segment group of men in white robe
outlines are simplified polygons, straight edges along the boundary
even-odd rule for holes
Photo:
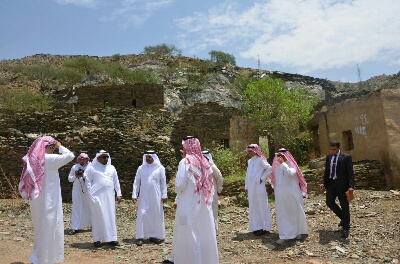
[[[209,152],[202,152],[200,142],[196,137],[189,136],[183,139],[182,159],[179,164],[175,182],[176,202],[177,208],[174,222],[172,260],[163,263],[182,263],[209,264],[218,263],[218,251],[216,237],[218,225],[217,198],[222,189],[222,180],[221,173],[215,165]],[[22,197],[29,202],[34,228],[34,250],[29,260],[33,263],[58,263],[63,261],[64,251],[64,228],[60,184],[58,169],[74,159],[74,154],[51,137],[45,136],[36,139],[24,157],[24,167],[21,177],[19,188]],[[288,150],[281,149],[276,153],[272,168],[256,144],[252,144],[245,148],[250,157],[246,174],[245,187],[249,202],[249,229],[257,236],[262,235],[272,228],[272,223],[265,183],[267,178],[275,190],[277,225],[280,239],[276,243],[281,244],[290,239],[299,238],[308,232],[302,197],[307,192],[305,180],[296,162]],[[92,237],[95,247],[100,247],[102,240],[111,245],[118,245],[116,221],[115,192],[117,196],[117,203],[121,202],[122,195],[116,169],[111,163],[110,154],[101,150],[90,165],[88,155],[81,153],[77,159],[78,163],[71,170],[69,181],[74,182],[73,199],[72,230],[77,230],[86,225],[92,225]],[[163,204],[167,199],[167,192],[165,170],[154,151],[149,151],[143,154],[143,162],[137,171],[133,185],[132,202],[139,200],[136,224],[136,244],[141,245],[146,237],[158,245],[165,237],[165,230]],[[89,200],[91,217],[83,217],[84,200],[81,195],[86,193]],[[61,155],[52,153],[58,148]]]
[[[250,144],[245,150],[250,157],[246,174],[245,185],[245,191],[247,192],[249,205],[249,229],[254,235],[259,236],[266,234],[272,227],[272,220],[268,200],[268,195],[266,190],[265,181],[268,179],[274,189],[275,197],[275,203],[276,221],[279,235],[279,239],[275,242],[280,245],[291,239],[301,239],[301,234],[308,234],[308,228],[304,209],[303,196],[307,195],[306,183],[302,174],[295,160],[289,151],[282,148],[275,155],[273,165],[270,165],[257,144]]]

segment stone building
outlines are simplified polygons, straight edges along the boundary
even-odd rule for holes
[[[164,89],[163,85],[157,84],[136,84],[134,85],[119,85],[97,86],[83,86],[62,90],[56,94],[57,99],[60,103],[60,107],[61,107],[68,111],[85,112],[94,109],[121,108],[133,108],[143,110],[158,110],[164,108]]]
[[[382,164],[388,187],[400,187],[400,94],[400,89],[384,89],[379,91],[375,91],[361,97],[346,100],[336,104],[329,108],[325,107],[314,116],[310,126],[313,131],[315,147],[315,156],[319,156],[329,154],[329,141],[335,139],[341,142],[341,150],[352,155],[354,162],[365,160],[377,160]]]

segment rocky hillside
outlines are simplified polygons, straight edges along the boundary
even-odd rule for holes
[[[399,87],[400,83],[400,74],[388,76],[378,76],[363,82],[354,84],[350,83],[332,82],[328,80],[299,75],[280,72],[218,65],[210,61],[186,57],[158,57],[132,54],[128,55],[101,57],[85,57],[107,62],[118,64],[127,69],[148,71],[155,75],[158,83],[164,85],[165,109],[172,112],[181,112],[182,108],[198,103],[214,102],[227,107],[240,108],[241,100],[240,92],[242,91],[244,81],[250,78],[259,78],[278,77],[285,81],[289,87],[305,87],[319,96],[323,101],[321,105],[325,104],[329,105],[348,98],[355,97],[365,94],[372,90]],[[67,61],[80,56],[69,56],[38,54],[20,59],[0,61],[0,87],[14,87],[25,86],[38,88],[39,80],[22,78],[24,74],[18,71],[21,67],[42,65],[54,68],[60,68]],[[85,77],[73,86],[98,85],[109,84],[110,78],[101,74],[93,74]],[[52,87],[54,91],[69,87],[53,81]]]

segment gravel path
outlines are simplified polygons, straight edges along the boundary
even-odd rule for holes
[[[349,239],[342,239],[340,230],[337,226],[338,220],[325,205],[323,194],[305,199],[306,210],[310,232],[308,236],[300,240],[294,240],[281,245],[274,243],[278,238],[276,227],[270,233],[260,237],[256,237],[248,231],[248,208],[236,206],[235,198],[226,196],[220,198],[220,230],[217,238],[221,264],[228,263],[308,263],[312,264],[329,263],[399,263],[400,255],[400,193],[396,191],[377,191],[355,190],[356,198],[351,204],[352,226]],[[67,235],[70,225],[71,204],[64,204],[65,233],[65,263],[159,263],[169,255],[171,250],[172,223],[174,216],[174,208],[165,208],[167,237],[166,242],[158,246],[147,241],[140,247],[136,247],[134,238],[136,210],[137,206],[129,200],[125,200],[117,207],[118,233],[120,244],[116,249],[106,246],[99,249],[93,249],[90,231],[80,232],[75,235]],[[19,264],[28,263],[28,257],[32,250],[33,238],[32,224],[27,207],[21,200],[0,200],[0,257],[0,263],[8,263]],[[274,204],[270,204],[274,220]]]

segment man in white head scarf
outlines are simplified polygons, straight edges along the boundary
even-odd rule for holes
[[[70,235],[76,234],[77,230],[82,229],[86,227],[91,226],[91,219],[90,198],[87,191],[84,175],[86,169],[90,163],[90,158],[86,153],[82,153],[76,158],[77,163],[71,169],[70,173],[68,177],[69,182],[73,182],[72,195],[72,204],[71,225],[71,229],[69,232]]]
[[[187,136],[182,142],[185,157],[183,162],[179,164],[177,175],[175,181],[175,192],[178,194],[176,216],[176,223],[174,227],[173,251],[173,260],[175,264],[184,264],[188,263],[205,264],[218,264],[219,260],[215,226],[211,207],[214,191],[211,166],[207,160],[202,154],[200,142],[195,136]],[[164,263],[170,263],[165,261]]]
[[[64,256],[64,228],[60,182],[58,169],[74,159],[74,154],[69,150],[61,145],[61,143],[49,136],[43,136],[36,139],[30,147],[26,155],[23,157],[24,165],[19,185],[19,190],[22,197],[25,201],[29,202],[32,221],[33,221],[34,233],[33,251],[29,259],[33,264],[52,263],[56,263],[63,262]],[[61,155],[52,153],[57,149]]]
[[[103,150],[101,150],[96,156],[89,167],[86,170],[86,180],[88,192],[91,198],[92,218],[92,237],[95,247],[101,247],[101,240],[102,240],[112,246],[118,245],[117,238],[116,213],[115,200],[115,191],[117,196],[117,203],[121,203],[122,196],[116,168],[111,163],[111,159],[109,153]]]
[[[213,213],[215,225],[216,230],[218,231],[218,196],[222,191],[223,180],[222,175],[220,171],[217,167],[213,161],[211,153],[208,151],[202,151],[203,155],[209,162],[211,166],[212,172],[213,170],[214,191],[212,206]]]
[[[248,167],[246,173],[245,186],[245,190],[248,196],[249,208],[249,230],[253,231],[253,235],[260,236],[265,234],[272,229],[272,220],[268,200],[268,195],[266,190],[265,181],[270,175],[272,171],[272,168],[265,157],[262,153],[260,147],[256,144],[250,144],[246,149],[246,153],[251,157],[248,161]]]
[[[308,229],[306,217],[304,210],[303,195],[307,196],[307,186],[304,177],[293,156],[288,150],[281,148],[275,155],[272,166],[273,170],[269,179],[274,190],[275,196],[275,207],[277,228],[279,233],[279,237],[278,244],[282,244],[291,239],[301,239],[301,234],[308,234]]]
[[[140,247],[143,243],[143,239],[148,237],[151,242],[159,244],[165,239],[165,227],[163,205],[167,200],[167,190],[165,169],[161,164],[158,157],[154,151],[146,151],[143,156],[143,160],[142,164],[138,169],[133,183],[132,202],[135,203],[139,199],[136,223],[136,244]]]

